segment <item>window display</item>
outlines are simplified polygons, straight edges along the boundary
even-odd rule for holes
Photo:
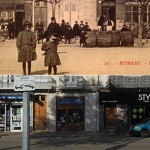
[[[21,126],[22,128],[21,123],[21,106],[13,106],[12,109],[12,124],[11,129],[14,130],[22,130]]]
[[[5,110],[4,105],[1,105],[0,103],[0,131],[5,131]]]

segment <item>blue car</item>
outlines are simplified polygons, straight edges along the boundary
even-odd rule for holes
[[[150,134],[150,118],[149,118],[147,119],[146,119],[143,121],[137,124],[131,126],[129,130],[129,134],[133,136],[140,136],[144,138],[149,136]]]

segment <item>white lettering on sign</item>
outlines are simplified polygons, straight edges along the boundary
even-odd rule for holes
[[[139,94],[138,100],[141,101],[145,102],[149,102],[150,100],[150,94]]]

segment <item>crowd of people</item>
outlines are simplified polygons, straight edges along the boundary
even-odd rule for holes
[[[82,43],[84,47],[85,45],[86,47],[86,32],[91,31],[91,30],[87,22],[80,21],[80,25],[77,20],[72,28],[69,22],[65,22],[65,20],[62,20],[61,24],[57,24],[55,17],[51,17],[51,21],[46,31],[44,31],[44,27],[43,23],[41,19],[38,19],[38,21],[35,26],[35,31],[37,31],[38,39],[38,43],[42,42],[41,50],[44,51],[45,58],[44,61],[44,65],[48,68],[48,72],[49,76],[52,72],[52,68],[56,76],[57,72],[57,65],[61,65],[61,62],[59,56],[57,52],[57,47],[59,43],[63,39],[65,39],[65,43],[70,43],[72,38],[76,39],[80,38],[80,47]],[[26,75],[27,74],[26,67],[26,63],[28,63],[28,74],[31,74],[31,62],[37,59],[35,58],[36,50],[36,37],[34,31],[31,30],[32,26],[33,25],[29,22],[27,20],[24,24],[23,31],[19,32],[17,39],[16,44],[18,51],[18,62],[22,62],[22,64],[23,74]],[[105,25],[104,20],[105,16],[101,16],[99,20],[98,25],[99,25],[101,30],[103,31],[112,30],[114,23],[109,19],[105,22],[107,22]],[[127,30],[124,25],[123,30]],[[108,25],[111,24],[111,27]],[[45,39],[45,41],[42,40]]]
[[[40,18],[36,24],[35,29],[37,31],[38,39],[38,43],[42,42],[43,40],[41,39],[46,38],[50,35],[52,31],[50,30],[56,30],[57,32],[57,37],[58,35],[61,39],[62,41],[64,38],[65,42],[65,43],[69,43],[70,45],[71,39],[75,38],[76,40],[80,37],[82,33],[87,31],[91,31],[90,26],[89,28],[88,22],[83,23],[83,21],[80,21],[80,25],[77,20],[76,22],[75,20],[75,23],[72,28],[70,24],[68,23],[70,22],[65,22],[64,18],[60,24],[56,23],[56,21],[55,17],[52,17],[51,20],[51,22],[48,27],[46,31],[44,31],[44,26]]]
[[[112,31],[114,26],[114,21],[112,19],[108,18],[103,14],[102,15],[99,19],[98,22],[98,26],[100,26],[100,31]]]
[[[41,50],[44,51],[45,58],[44,61],[45,66],[48,67],[48,72],[49,76],[52,72],[52,68],[54,72],[54,74],[57,74],[57,65],[61,65],[61,62],[57,52],[57,47],[59,43],[62,39],[65,39],[65,43],[70,43],[72,37],[73,38],[78,39],[78,37],[82,37],[82,34],[86,32],[91,30],[87,21],[84,26],[84,24],[82,20],[79,25],[77,21],[76,21],[72,29],[69,23],[64,21],[63,19],[60,25],[56,22],[56,21],[55,17],[51,17],[51,21],[46,31],[44,31],[44,26],[40,18],[38,21],[35,27],[35,31],[37,31],[38,39],[38,43],[42,42],[42,45]],[[19,33],[17,39],[16,44],[18,51],[18,62],[22,62],[22,64],[23,74],[26,75],[27,74],[26,67],[26,63],[28,63],[28,74],[31,74],[31,62],[35,60],[36,48],[36,37],[34,33],[31,29],[33,25],[29,22],[27,20],[24,24],[24,30],[20,32]],[[43,40],[45,37],[46,41],[44,43]]]

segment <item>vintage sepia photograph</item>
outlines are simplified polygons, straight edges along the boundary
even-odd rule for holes
[[[0,0],[0,74],[41,75],[48,75],[83,74],[149,74],[150,72],[149,68],[150,64],[149,54],[150,40],[150,29],[149,25],[150,19],[150,7],[149,0],[77,0],[75,1],[69,0]]]

